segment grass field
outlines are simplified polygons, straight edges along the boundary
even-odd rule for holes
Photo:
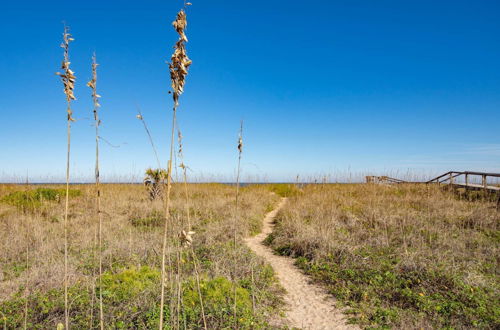
[[[153,328],[158,326],[158,309],[163,228],[162,201],[150,201],[147,190],[142,185],[123,185],[107,184],[102,186],[103,232],[103,265],[102,288],[97,286],[97,218],[94,211],[95,199],[94,185],[74,185],[70,189],[69,240],[69,294],[71,323],[73,328],[97,328],[99,324],[97,294],[102,289],[106,328]],[[6,328],[23,328],[25,320],[28,329],[42,329],[53,328],[64,321],[64,305],[62,285],[63,271],[63,232],[62,219],[64,211],[64,190],[62,186],[33,187],[29,186],[1,185],[0,190],[0,229],[2,233],[0,263],[0,319]],[[237,321],[232,316],[232,274],[233,270],[232,225],[234,214],[234,187],[220,184],[190,184],[188,188],[190,196],[190,215],[193,228],[193,250],[197,262],[207,328],[231,327],[235,324],[241,328],[267,327],[267,321],[280,305],[280,289],[274,278],[272,269],[256,258],[238,241],[236,257],[237,303]],[[169,277],[178,276],[177,269],[181,268],[182,295],[179,319],[170,314],[176,312],[176,289],[167,286],[166,321],[188,328],[199,328],[203,327],[195,274],[193,256],[188,248],[183,249],[180,258],[176,259],[175,242],[169,242]],[[264,212],[270,210],[277,199],[266,187],[252,186],[242,189],[240,217],[237,226],[240,237],[258,232]],[[181,230],[174,223],[180,223],[185,214],[184,188],[174,184],[172,195],[173,231]]]
[[[496,210],[495,202],[482,198],[477,193],[467,196],[462,192],[453,193],[432,185],[380,185],[352,184],[348,185],[309,185],[301,189],[289,189],[283,193],[289,195],[289,204],[278,214],[277,227],[267,241],[278,253],[297,257],[296,264],[320,283],[324,284],[333,295],[348,308],[353,320],[365,327],[418,328],[500,328],[499,231],[500,213]]]
[[[236,254],[232,244],[235,213],[235,187],[221,184],[188,184],[190,200],[186,205],[183,186],[174,183],[172,194],[172,232],[179,232],[186,217],[187,204],[194,233],[192,248],[179,248],[174,235],[169,234],[168,264],[169,276],[165,314],[167,328],[203,328],[202,313],[206,317],[207,328],[276,328],[275,316],[283,313],[282,290],[271,269],[242,244],[242,238],[259,232],[263,216],[275,206],[282,195],[289,199],[278,215],[277,224],[267,243],[279,254],[296,257],[296,264],[337,298],[352,322],[364,328],[496,328],[500,327],[499,274],[500,213],[495,209],[495,203],[476,193],[467,195],[430,185],[401,185],[335,184],[297,185],[290,184],[250,185],[241,189]],[[98,285],[97,218],[95,212],[94,185],[73,185],[70,190],[69,273],[70,320],[73,328],[99,328],[98,292],[102,293],[106,328],[154,328],[158,326],[162,237],[164,220],[161,200],[151,201],[147,189],[143,185],[107,184],[102,186],[103,232],[103,274]],[[0,315],[4,328],[52,329],[64,321],[63,278],[64,274],[63,219],[65,190],[59,185],[39,186],[0,185],[0,230],[4,238],[0,241]],[[236,280],[237,319],[233,315],[233,273]],[[181,291],[171,283],[182,283]]]

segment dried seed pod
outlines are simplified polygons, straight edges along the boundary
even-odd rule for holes
[[[183,92],[185,81],[185,79],[188,73],[188,69],[192,62],[187,55],[185,44],[188,40],[184,32],[187,25],[187,18],[184,10],[180,10],[177,15],[176,19],[172,24],[179,35],[179,39],[174,46],[174,51],[171,57],[171,62],[169,63],[169,67],[171,79],[171,86],[173,90],[173,95],[174,105],[177,106],[179,97]]]
[[[96,121],[96,125],[99,126],[101,122],[98,118],[98,112],[97,110],[100,106],[98,100],[101,96],[97,94],[97,89],[96,91],[97,83],[97,68],[99,64],[96,62],[96,58],[95,53],[92,58],[92,78],[87,84],[88,87],[92,89],[92,96],[94,108],[93,112],[95,121]]]
[[[182,157],[183,150],[182,139],[183,137],[180,130],[178,130],[178,139],[179,147],[178,154]],[[182,165],[184,164],[180,164]],[[183,166],[179,166],[181,167]]]
[[[64,58],[61,65],[61,69],[63,70],[63,73],[57,72],[56,73],[61,79],[64,87],[63,91],[66,95],[68,105],[67,110],[68,120],[73,121],[72,115],[72,111],[70,106],[70,102],[76,99],[74,95],[74,83],[76,79],[74,72],[70,69],[69,52],[69,43],[74,40],[69,33],[69,29],[65,26],[63,36],[63,42],[61,46],[64,50]]]
[[[183,247],[188,247],[192,245],[193,238],[191,237],[196,233],[193,231],[189,231],[187,232],[185,231],[183,229],[179,235],[180,240]]]
[[[238,140],[238,147],[237,147],[240,153],[242,152],[243,142],[241,135]]]

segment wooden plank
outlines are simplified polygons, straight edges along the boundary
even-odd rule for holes
[[[481,184],[473,184],[469,183],[468,185],[461,183],[454,183],[455,186],[459,186],[467,188],[488,189],[486,190],[496,191],[500,191],[500,187],[494,186],[485,186]]]

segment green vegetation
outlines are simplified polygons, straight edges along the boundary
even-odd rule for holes
[[[158,210],[154,210],[150,212],[148,216],[144,217],[134,217],[130,218],[130,223],[135,227],[157,227],[163,225],[164,221],[164,217],[162,213]]]
[[[232,328],[235,324],[232,313],[233,301],[233,284],[227,279],[222,277],[218,277],[211,280],[204,280],[200,281],[200,288],[202,295],[207,321],[209,328],[215,329]],[[201,305],[196,287],[195,279],[191,279],[184,287],[183,305],[185,306],[184,315],[188,328],[202,328],[200,307]],[[251,295],[249,289],[239,286],[236,288],[237,304],[237,311],[238,313],[236,322],[239,328],[251,329],[255,325],[259,323],[257,319],[253,316]]]
[[[102,275],[102,289],[107,327],[115,329],[150,329],[158,326],[159,318],[159,307],[157,301],[158,281],[160,277],[160,270],[144,266],[140,268],[133,267],[120,270],[115,273],[107,272]],[[221,277],[210,279],[204,279],[200,281],[200,286],[208,327],[212,329],[228,329],[233,327],[235,323],[232,312],[233,296],[233,284],[228,279]],[[28,329],[41,329],[54,328],[63,318],[64,304],[62,289],[54,289],[44,293],[40,292],[32,294],[28,297],[29,311],[28,320]],[[72,302],[71,309],[73,327],[78,329],[98,327],[100,322],[97,317],[98,307],[96,300],[99,290],[98,286],[94,291],[88,287],[78,284],[69,288],[69,297]],[[183,310],[181,322],[189,329],[202,328],[200,302],[194,277],[184,281],[183,290]],[[253,315],[251,290],[240,283],[236,289],[238,313],[236,323],[240,329],[251,329],[257,327],[263,327],[267,324],[261,315]],[[18,292],[13,299],[0,303],[0,314],[5,315],[6,328],[22,328],[24,320],[24,308],[26,300]],[[169,309],[165,309],[165,320],[170,320]],[[171,292],[167,297],[176,297]]]
[[[270,190],[276,194],[282,197],[288,197],[300,195],[303,192],[294,184],[289,184],[281,183],[279,184],[271,184],[270,186]]]
[[[66,189],[38,188],[33,190],[20,191],[16,191],[6,195],[0,200],[3,202],[10,205],[15,206],[24,211],[32,211],[37,209],[41,207],[45,201],[59,201],[66,196]],[[69,189],[69,197],[74,197],[81,196],[81,191],[76,189]]]
[[[304,257],[297,258],[297,265],[317,280],[326,284],[333,295],[351,307],[350,312],[354,314],[360,319],[361,323],[373,326],[388,327],[397,326],[402,319],[418,320],[447,328],[454,328],[459,325],[469,327],[494,328],[500,325],[500,312],[497,293],[494,289],[466,284],[461,277],[450,275],[441,271],[417,270],[403,269],[396,257],[386,254],[373,261],[376,267],[363,265],[362,258],[377,256],[377,251],[365,252],[345,256],[340,260],[334,257],[319,264]]]

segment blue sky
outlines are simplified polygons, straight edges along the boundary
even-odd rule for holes
[[[179,123],[184,135],[185,157],[192,178],[229,181],[233,179],[237,160],[236,142],[240,119],[244,120],[245,147],[242,164],[246,179],[279,181],[326,175],[347,177],[347,173],[410,173],[431,174],[449,170],[483,170],[500,172],[500,3],[496,1],[200,1],[194,0],[188,11],[188,53],[193,61],[179,110]],[[103,143],[101,167],[105,180],[140,179],[144,168],[155,165],[155,159],[142,125],[135,117],[138,105],[149,125],[162,159],[166,163],[172,101],[167,93],[170,84],[167,64],[177,35],[170,24],[183,1],[4,1],[0,15],[0,110],[2,117],[0,135],[0,181],[22,181],[27,173],[33,181],[60,180],[64,178],[66,147],[65,102],[61,83],[56,75],[62,58],[61,39],[63,21],[70,26],[75,41],[71,46],[71,65],[77,77],[73,115],[79,120],[72,127],[72,174],[75,180],[92,180],[94,159],[94,130],[92,126],[90,90],[84,85],[90,78],[90,57],[95,50],[99,64],[98,92],[101,96],[102,137],[117,147]]]

